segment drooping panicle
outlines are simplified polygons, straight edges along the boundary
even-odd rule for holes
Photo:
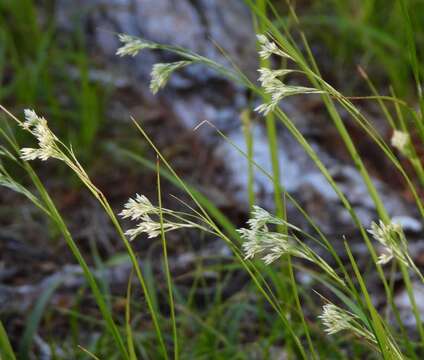
[[[173,72],[186,66],[191,64],[191,61],[177,61],[179,62],[167,63],[159,63],[154,65],[151,74],[150,89],[154,95],[161,89],[166,86],[169,79]]]

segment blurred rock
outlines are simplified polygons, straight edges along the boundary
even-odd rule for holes
[[[404,289],[398,294],[397,294],[394,300],[396,305],[397,306],[402,320],[405,327],[411,330],[415,330],[416,326],[416,321],[409,298],[408,294],[406,289]],[[424,285],[420,282],[413,282],[412,286],[413,290],[418,311],[422,320],[424,317]]]

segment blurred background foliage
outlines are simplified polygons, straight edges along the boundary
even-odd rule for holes
[[[94,65],[94,61],[89,55],[85,46],[84,29],[78,29],[62,38],[57,30],[54,13],[55,1],[45,1],[40,3],[30,0],[8,0],[0,2],[0,102],[14,109],[35,108],[50,118],[59,133],[81,150],[81,155],[85,160],[89,160],[95,138],[98,132],[104,113],[105,102],[109,90],[89,81],[89,71]]]

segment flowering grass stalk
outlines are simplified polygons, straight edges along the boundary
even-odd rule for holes
[[[257,110],[265,110],[269,108],[287,127],[304,148],[314,161],[335,190],[351,215],[365,240],[372,256],[384,285],[390,304],[393,305],[392,295],[377,257],[365,230],[353,208],[313,149],[287,116],[279,109],[278,104],[285,96],[312,93],[328,94],[341,101],[351,114],[358,119],[362,119],[360,113],[339,93],[309,69],[302,65],[300,70],[313,79],[313,85],[317,86],[312,88],[299,87],[289,88],[278,78],[293,72],[289,70],[271,70],[267,67],[261,69],[260,78],[263,88],[259,89],[243,76],[237,80],[247,86],[259,94],[269,95],[270,100]],[[288,237],[284,234],[270,232],[263,229],[255,232],[251,229],[243,229],[242,234],[247,241],[246,249],[248,256],[261,253],[266,263],[271,263],[282,255],[295,253],[299,258],[308,259],[313,258],[313,262],[334,278],[333,270],[328,264],[318,257],[314,257],[314,252],[306,247],[294,237]],[[370,192],[371,197],[375,200],[377,210],[381,214],[383,219],[388,219],[384,207],[356,150],[338,114],[333,114],[337,128],[342,133],[342,137],[346,142],[348,148],[355,160]],[[381,321],[373,308],[371,303],[367,302],[367,306],[372,308],[373,320],[379,330],[379,339],[381,339],[385,330],[380,325]],[[274,55],[279,56],[278,47],[269,44],[270,40],[266,43],[261,36],[260,40],[268,47],[262,56]],[[283,49],[296,63],[304,61],[291,54],[297,49]],[[225,74],[229,72],[222,69],[218,64],[212,67]],[[198,62],[210,65],[210,63],[199,57]],[[179,48],[176,52],[184,57],[184,53]],[[164,50],[175,51],[167,46],[163,46]],[[191,53],[187,53],[188,60],[194,57]],[[254,235],[261,241],[253,241]],[[328,103],[329,109],[333,111],[332,105]]]
[[[420,212],[424,217],[424,206],[413,183],[390,147],[351,100],[340,93],[322,78],[305,37],[301,32],[306,58],[288,32],[283,35],[268,18],[266,2],[246,0],[260,20],[258,40],[261,65],[259,72],[259,87],[237,70],[229,69],[208,59],[178,47],[157,44],[125,35],[119,35],[123,46],[116,51],[119,56],[135,56],[144,49],[158,49],[171,51],[182,57],[182,61],[165,64],[157,64],[152,68],[150,88],[155,94],[166,85],[173,72],[195,63],[207,65],[245,86],[264,100],[255,110],[265,116],[269,133],[277,212],[276,216],[258,207],[252,207],[252,215],[247,228],[238,229],[243,242],[240,249],[214,222],[193,195],[192,197],[199,209],[190,214],[173,211],[162,207],[159,176],[158,183],[159,206],[155,206],[142,194],[128,200],[120,214],[121,218],[130,219],[137,224],[124,233],[105,197],[92,182],[76,158],[72,149],[64,145],[50,130],[46,120],[30,109],[25,112],[25,122],[19,125],[34,136],[38,147],[21,149],[20,156],[25,161],[39,159],[43,161],[53,158],[64,162],[75,172],[103,206],[124,242],[145,293],[164,357],[167,357],[166,348],[148,291],[129,241],[142,234],[152,239],[160,236],[162,241],[174,340],[174,358],[179,357],[177,326],[173,296],[173,288],[168,262],[165,236],[167,232],[186,228],[195,229],[220,237],[228,244],[263,296],[278,314],[294,343],[300,358],[308,357],[298,335],[300,331],[292,325],[294,312],[287,312],[281,302],[261,272],[272,274],[271,264],[282,258],[288,259],[292,289],[307,341],[311,344],[310,327],[306,322],[297,292],[297,286],[291,266],[291,257],[306,261],[319,269],[322,282],[345,304],[349,311],[330,303],[325,305],[320,316],[327,334],[331,335],[343,331],[348,331],[371,344],[386,359],[403,359],[402,354],[391,332],[396,330],[381,318],[373,302],[366,284],[347,243],[346,250],[353,273],[348,271],[335,252],[330,242],[322,235],[325,248],[330,251],[340,268],[336,270],[315,251],[296,235],[306,233],[287,222],[281,191],[274,119],[281,121],[305,150],[322,172],[341,200],[365,242],[385,290],[388,302],[392,308],[403,334],[402,323],[393,300],[393,292],[386,279],[381,266],[394,260],[399,264],[423,344],[424,333],[408,270],[412,268],[423,281],[423,276],[409,254],[407,240],[400,226],[393,223],[342,119],[336,103],[341,106],[378,146],[401,174],[409,187]],[[278,106],[288,96],[305,95],[320,94],[338,132],[362,177],[381,221],[372,224],[369,233],[384,249],[384,254],[377,255],[368,235],[355,210],[311,145],[291,120]],[[422,164],[417,156],[406,126],[396,126],[395,120],[389,119],[394,132],[390,141],[393,148],[412,162],[418,173],[422,175]],[[282,78],[294,72],[301,74],[309,80],[310,87],[287,84]],[[0,184],[12,187],[31,198],[24,189],[16,185],[0,166]],[[119,346],[123,347],[122,340],[108,313],[100,306]],[[271,69],[271,58],[287,61],[298,68]],[[184,189],[192,194],[163,158],[140,127],[136,125]],[[411,354],[411,358],[416,358],[414,344],[404,335],[405,346]],[[414,75],[419,86],[421,80],[414,55]],[[264,262],[259,268],[252,260],[258,255]],[[418,125],[423,115],[410,111]],[[294,10],[290,7],[293,19],[298,23]],[[317,358],[314,348],[310,346],[312,357]],[[401,0],[402,8],[407,14],[405,2]],[[124,357],[128,356],[125,347],[122,351]],[[421,90],[418,86],[420,99],[423,105]],[[283,298],[289,303],[292,297],[288,296]],[[399,107],[400,101],[394,101],[395,106]],[[416,50],[409,44],[413,55]],[[344,280],[337,274],[343,272]],[[382,103],[383,96],[376,99]],[[285,280],[279,280],[278,287]],[[51,206],[46,211],[51,212]]]
[[[378,343],[377,342],[374,334],[360,324],[358,320],[360,319],[358,316],[331,303],[330,303],[323,306],[323,312],[319,317],[322,321],[325,328],[325,332],[330,335],[336,334],[341,331],[350,331],[357,335],[357,336],[362,337],[374,344]]]
[[[39,159],[44,161],[53,158],[61,161],[71,168],[102,206],[109,217],[117,232],[124,244],[135,270],[136,274],[144,293],[150,314],[152,318],[156,333],[161,349],[164,358],[168,358],[167,351],[161,329],[159,325],[158,316],[153,306],[151,296],[136,256],[110,205],[102,192],[94,185],[82,166],[78,161],[72,149],[59,140],[53,132],[49,129],[47,122],[44,118],[39,116],[32,110],[25,110],[25,121],[22,122],[2,107],[1,108],[5,111],[18,123],[20,127],[29,132],[34,136],[38,144],[39,148],[24,148],[20,150],[22,160],[32,159],[31,160]],[[115,335],[117,341],[121,338],[116,334],[117,328],[113,327]],[[107,320],[110,322],[112,328],[113,325],[112,319],[105,315]],[[126,358],[128,357],[127,350],[123,349]],[[74,252],[80,255],[75,247]],[[69,242],[70,246],[74,246],[73,242]],[[85,270],[89,273],[88,266]],[[122,341],[118,343],[122,346]]]
[[[136,227],[129,229],[124,233],[132,240],[142,234],[147,234],[148,238],[155,238],[159,236],[162,230],[165,232],[186,228],[196,228],[206,232],[210,232],[210,229],[186,218],[191,215],[153,206],[146,196],[142,195],[136,194],[135,198],[130,198],[119,215],[124,219],[129,218],[133,221],[138,221]],[[172,219],[165,220],[161,223],[158,218],[160,214],[167,216]],[[153,217],[157,217],[158,219],[154,221]],[[197,219],[202,220],[201,218],[195,217]]]
[[[156,94],[161,88],[165,87],[172,73],[176,71],[193,63],[192,61],[177,61],[179,62],[167,63],[163,64],[161,63],[154,65],[151,74],[151,78],[150,88],[153,94]]]
[[[134,57],[141,51],[145,49],[156,49],[157,45],[126,34],[119,34],[119,41],[123,44],[116,52],[117,55],[122,57],[125,56],[130,56]]]
[[[284,255],[288,255],[311,262],[315,264],[340,285],[344,287],[345,283],[328,263],[318,255],[314,251],[295,236],[285,233],[273,232],[269,230],[269,225],[283,225],[290,229],[301,231],[298,228],[272,215],[265,210],[254,205],[251,217],[248,222],[249,228],[242,228],[238,230],[243,241],[242,246],[246,259],[251,259],[260,254],[265,264],[269,265]]]

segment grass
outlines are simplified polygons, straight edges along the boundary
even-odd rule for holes
[[[28,108],[37,107],[54,119],[55,126],[62,137],[80,149],[80,153],[85,162],[92,158],[93,150],[93,144],[103,120],[104,104],[109,95],[110,91],[107,87],[94,83],[89,77],[89,67],[93,65],[86,50],[84,35],[77,31],[64,39],[60,39],[60,32],[56,23],[52,7],[45,5],[43,14],[32,0],[7,0],[0,3],[0,38],[2,39],[0,47],[0,77],[3,81],[0,91],[0,100],[1,104],[24,105]],[[43,15],[48,19],[44,24],[40,20]]]
[[[0,184],[26,197],[55,225],[82,270],[91,296],[98,308],[99,315],[87,315],[78,300],[71,310],[61,310],[69,316],[72,341],[61,344],[53,337],[49,348],[61,347],[55,357],[126,359],[149,358],[244,359],[277,357],[276,352],[285,352],[289,359],[351,358],[420,359],[424,351],[424,331],[413,282],[422,282],[423,276],[408,252],[407,239],[401,228],[393,223],[371,175],[341,115],[344,110],[404,180],[404,187],[411,192],[418,213],[424,216],[424,204],[420,196],[423,170],[417,147],[423,144],[411,141],[414,127],[421,142],[424,138],[422,123],[423,96],[421,92],[422,67],[419,52],[421,29],[415,31],[413,16],[420,17],[416,2],[400,0],[378,12],[378,1],[364,1],[356,18],[349,19],[350,2],[322,1],[331,5],[331,15],[320,20],[339,29],[354,29],[363,35],[346,43],[331,44],[331,48],[342,53],[365,47],[384,70],[393,86],[389,96],[380,96],[371,73],[360,70],[370,96],[361,96],[362,101],[376,102],[391,129],[402,131],[404,141],[388,143],[352,99],[327,82],[319,67],[304,30],[314,26],[314,18],[289,6],[286,17],[279,16],[272,3],[264,0],[245,0],[251,10],[256,30],[268,38],[258,41],[258,48],[272,56],[261,56],[260,67],[268,69],[267,76],[258,83],[233,67],[229,68],[188,50],[170,45],[153,43],[140,39],[124,38],[123,54],[129,49],[133,53],[145,48],[175,53],[185,63],[159,65],[152,74],[152,88],[155,92],[165,85],[172,72],[196,62],[211,68],[248,89],[270,110],[263,116],[268,136],[272,173],[268,173],[252,159],[255,140],[250,130],[254,108],[246,109],[242,117],[247,151],[237,148],[224,133],[216,132],[240,152],[240,159],[249,164],[248,197],[251,208],[251,219],[241,230],[203,194],[180,177],[137,119],[132,122],[142,141],[150,147],[157,158],[156,163],[130,150],[111,144],[108,151],[117,158],[135,162],[156,175],[157,200],[130,200],[125,208],[133,222],[126,232],[104,192],[95,184],[79,159],[89,157],[101,123],[101,100],[88,75],[89,61],[84,52],[61,55],[57,61],[73,58],[80,71],[81,79],[74,99],[82,128],[72,148],[59,139],[73,137],[58,125],[57,136],[39,117],[27,113],[27,125],[5,108],[1,107],[12,122],[1,130]],[[378,274],[393,322],[374,304],[366,275],[359,266],[349,238],[344,240],[344,253],[337,251],[333,242],[301,205],[282,187],[277,144],[276,124],[284,126],[298,142],[325,177],[350,215],[369,253],[372,271]],[[73,175],[101,206],[115,230],[123,250],[121,260],[131,264],[127,287],[121,295],[112,294],[105,278],[99,278],[76,242],[56,204],[28,161],[43,157],[56,159]],[[49,55],[57,51],[52,40],[55,30],[54,24],[49,24],[47,32],[41,31],[34,15],[36,9],[32,1],[6,2],[0,7],[1,21],[6,24],[5,12],[18,20],[16,28],[0,33],[9,45],[0,51],[0,67],[10,58],[13,80],[1,91],[2,103],[14,101],[46,109],[46,118],[59,114],[62,107],[49,92],[57,79],[51,78]],[[381,223],[373,225],[371,231],[361,221],[353,206],[307,138],[278,104],[286,96],[310,96],[317,93],[338,136],[363,180]],[[201,239],[219,238],[232,251],[231,257],[223,258],[217,254],[197,259],[193,269],[179,277],[171,272],[168,234],[172,231],[193,231]],[[58,279],[38,301],[28,318],[19,349],[12,348],[4,326],[0,322],[0,354],[6,359],[14,359],[16,349],[22,359],[30,357],[34,337],[43,317],[48,319],[46,305],[49,298],[60,284]],[[417,339],[410,336],[395,302],[392,280],[385,270],[387,262],[399,271],[416,323]],[[263,172],[274,186],[275,216],[255,206],[253,183],[256,172]],[[385,45],[400,50],[403,37],[390,39],[391,22],[385,27],[378,26],[387,13],[396,13],[395,22],[404,26],[408,54],[388,62]],[[142,233],[152,239],[152,246],[161,246],[160,275],[152,267],[159,262],[156,254],[137,254],[131,240]],[[165,179],[185,193],[187,200],[176,199],[183,211],[163,207],[162,183]],[[292,224],[285,211],[287,201],[294,205],[314,230],[308,233]],[[278,69],[295,71],[309,87],[299,87],[284,84],[284,77],[273,67],[279,57]],[[240,274],[244,274],[243,287],[229,296],[224,292]],[[111,267],[93,247],[93,262],[99,270]],[[21,151],[30,135],[36,138],[39,148]],[[310,286],[298,282],[300,273],[312,278]],[[125,303],[123,313],[114,310],[119,298]],[[35,41],[27,43],[26,31],[33,31]],[[395,74],[406,63],[411,72]],[[85,328],[100,335],[87,339]],[[211,288],[207,274],[213,274],[215,282]],[[379,39],[371,46],[367,34]],[[409,78],[414,80],[416,87],[405,85]],[[30,79],[28,89],[24,89],[24,78]],[[36,60],[27,65],[28,53]],[[412,169],[404,169],[405,160],[411,164]],[[383,257],[376,243],[386,249]],[[420,104],[421,111],[414,108],[414,100]],[[27,175],[23,180],[16,168]],[[198,304],[202,292],[204,305]],[[39,86],[39,78],[48,79]],[[327,252],[325,258],[318,249]],[[82,299],[85,288],[77,298]],[[191,279],[185,286],[184,278]]]

